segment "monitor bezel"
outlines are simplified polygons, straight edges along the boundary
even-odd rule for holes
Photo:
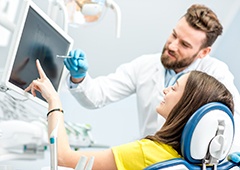
[[[21,88],[14,84],[9,81],[13,67],[13,66],[16,56],[20,42],[24,27],[27,17],[28,12],[31,8],[39,14],[47,23],[65,39],[69,42],[69,44],[68,52],[70,51],[73,45],[73,40],[62,28],[58,25],[33,2],[30,0],[23,0],[22,3],[21,9],[19,13],[17,22],[16,26],[14,30],[12,41],[10,45],[10,46],[6,62],[4,70],[2,74],[2,79],[1,81],[7,90],[11,90],[22,96],[26,99],[29,99],[41,105],[46,108],[48,106],[47,102],[37,97],[35,97],[31,94],[32,93],[26,92]],[[57,92],[60,92],[60,88],[61,88],[64,77],[66,73],[66,69],[64,66],[62,72],[61,76],[60,81],[57,88],[56,89]]]

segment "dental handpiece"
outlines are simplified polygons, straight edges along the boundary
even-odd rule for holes
[[[57,138],[50,138],[50,152],[51,170],[57,170],[58,168],[57,153]]]
[[[57,122],[56,126],[53,130],[50,135],[50,156],[51,170],[58,170],[58,166],[57,153],[57,137],[59,122],[59,120],[57,120]]]

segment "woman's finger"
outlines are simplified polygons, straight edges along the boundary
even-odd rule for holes
[[[43,69],[42,68],[40,63],[38,59],[36,61],[36,65],[41,79],[42,78],[46,78],[46,75]]]
[[[31,84],[26,88],[24,89],[27,93],[31,88]]]
[[[40,83],[38,80],[33,80],[31,84],[24,90],[27,91],[31,91],[32,95],[35,96],[36,96],[36,90],[40,92],[41,92],[40,87],[39,89]]]

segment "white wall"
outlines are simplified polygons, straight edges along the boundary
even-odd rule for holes
[[[113,72],[119,64],[130,61],[140,55],[148,53],[153,53],[161,51],[164,43],[178,20],[185,12],[188,7],[193,3],[200,3],[205,4],[213,9],[218,15],[223,24],[226,29],[220,39],[217,40],[212,55],[226,62],[237,79],[236,84],[240,90],[240,77],[238,73],[239,69],[238,64],[238,49],[240,42],[240,26],[239,22],[240,16],[240,12],[233,12],[239,10],[239,6],[238,0],[219,0],[216,4],[215,0],[177,1],[173,0],[164,1],[160,0],[115,0],[120,6],[122,13],[122,22],[121,39],[115,38],[115,13],[109,9],[106,13],[102,21],[92,26],[85,26],[77,28],[69,27],[69,33],[75,40],[74,48],[78,48],[82,49],[86,52],[89,64],[89,73],[94,77],[107,74]],[[92,127],[92,132],[96,141],[102,144],[106,144],[111,146],[121,144],[138,138],[138,129],[136,104],[134,95],[124,100],[97,110],[88,110],[79,105],[64,86],[60,94],[63,102],[63,107],[65,111],[65,117],[67,121],[85,123],[89,123]],[[46,165],[47,160],[26,162],[29,165],[34,165],[39,168]],[[46,3],[41,0],[34,0],[44,11],[46,8]],[[9,162],[14,165],[17,162]],[[23,170],[27,170],[26,166]]]

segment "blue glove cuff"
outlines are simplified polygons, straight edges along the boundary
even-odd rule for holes
[[[83,73],[73,74],[70,73],[70,74],[72,77],[77,79],[78,78],[82,78],[86,76],[86,72]]]

